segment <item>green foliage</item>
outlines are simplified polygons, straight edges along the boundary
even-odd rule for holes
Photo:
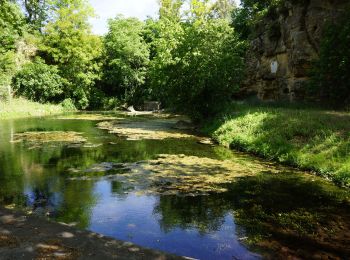
[[[164,103],[173,107],[177,110],[188,114],[195,120],[215,115],[226,102],[230,101],[234,92],[238,90],[243,73],[243,55],[245,47],[244,43],[240,42],[226,19],[212,19],[209,5],[204,1],[191,1],[191,12],[186,22],[181,22],[175,19],[160,19],[155,26],[154,38],[152,43],[156,54],[152,61],[149,77],[152,90],[154,95],[161,99]]]
[[[12,51],[7,51],[6,53],[2,54],[0,54],[0,100],[6,100],[8,97],[8,87],[10,83],[11,79],[11,77],[16,68],[15,59],[15,53]]]
[[[59,104],[63,107],[63,109],[66,111],[75,111],[76,109],[76,108],[72,99],[68,98],[64,100]]]
[[[179,20],[180,18],[180,11],[183,4],[184,0],[159,0],[160,4],[159,15],[160,19],[174,19]]]
[[[16,42],[23,32],[25,28],[25,23],[24,16],[21,11],[19,6],[15,3],[5,0],[0,3],[0,55],[9,50],[15,50],[16,46]]]
[[[60,76],[65,79],[64,86],[64,90],[65,98],[72,98],[78,108],[85,108],[88,106],[91,90],[94,86],[96,80],[100,78],[99,71],[100,67],[99,62],[102,47],[100,38],[91,34],[90,27],[88,20],[93,14],[93,11],[86,0],[76,0],[72,1],[59,1],[57,10],[54,15],[53,20],[48,23],[45,28],[44,42],[40,49],[43,56],[48,64],[52,64],[58,66]]]
[[[56,66],[47,65],[41,60],[38,59],[33,62],[24,65],[22,69],[17,73],[13,79],[13,87],[15,92],[17,96],[21,96],[25,97],[30,100],[39,102],[43,103],[50,102],[59,102],[62,98],[63,91],[62,88],[62,84],[63,80],[58,74],[58,70]]]
[[[135,18],[130,18],[126,19],[122,17],[117,17],[109,21],[109,31],[104,40],[105,59],[103,80],[105,85],[105,91],[110,95],[115,95],[123,99],[127,102],[133,103],[138,101],[140,97],[144,95],[142,87],[145,81],[146,72],[149,61],[149,50],[147,45],[142,36],[144,24]]]
[[[27,20],[31,27],[36,30],[40,30],[44,27],[44,23],[48,20],[49,16],[49,13],[51,9],[52,5],[55,1],[51,0],[22,0]]]
[[[24,17],[18,5],[9,1],[2,1],[0,4],[0,99],[8,99],[8,85],[10,84],[11,78],[16,68],[15,57],[16,42],[21,36],[24,30]]]
[[[226,19],[229,21],[230,21],[232,17],[232,13],[236,8],[236,6],[235,1],[231,0],[216,0],[211,7],[211,16],[214,18]]]
[[[346,11],[341,19],[337,23],[329,24],[324,31],[322,39],[319,58],[314,65],[310,87],[312,94],[318,96],[323,101],[331,104],[335,107],[350,107],[350,26],[350,12]]]
[[[237,114],[225,116],[212,124],[216,127],[210,129],[206,129],[219,143],[259,155],[265,158],[276,160],[279,162],[298,167],[315,171],[322,175],[331,179],[340,184],[350,186],[350,160],[349,156],[350,144],[350,140],[349,115],[346,113],[321,111],[319,110],[288,108],[274,108],[267,106],[237,104],[229,109],[232,111],[240,111],[236,113]]]
[[[248,39],[256,31],[256,27],[259,22],[265,17],[269,17],[273,19],[273,20],[277,20],[277,8],[283,6],[281,5],[285,2],[281,0],[265,0],[261,1],[257,0],[241,0],[241,8],[235,9],[232,13],[232,25],[240,36],[241,39]],[[272,37],[276,37],[276,33],[280,33],[276,29],[277,23],[270,25],[270,35],[273,34]]]

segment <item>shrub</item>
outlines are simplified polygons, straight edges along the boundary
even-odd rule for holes
[[[63,80],[58,74],[58,70],[56,66],[50,66],[45,64],[40,60],[38,59],[33,62],[24,65],[22,69],[17,73],[13,79],[13,85],[14,91],[17,96],[23,96],[30,100],[44,103],[47,102],[53,102],[57,103],[62,100],[62,96],[63,92],[62,88],[63,86]]]
[[[119,99],[115,97],[106,97],[102,100],[103,102],[103,109],[106,110],[115,110],[121,107],[122,105],[122,101]]]
[[[64,100],[59,104],[64,108],[65,111],[75,111],[77,110],[72,99],[68,98]]]

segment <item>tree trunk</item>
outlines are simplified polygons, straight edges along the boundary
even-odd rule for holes
[[[12,98],[12,93],[11,86],[9,85],[7,86],[8,92],[8,100],[11,104]]]

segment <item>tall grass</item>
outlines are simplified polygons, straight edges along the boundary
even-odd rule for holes
[[[262,157],[304,169],[311,170],[323,176],[328,178],[341,185],[350,186],[350,113],[342,112],[328,111],[314,108],[312,109],[259,105],[235,104],[230,110],[222,116],[210,122],[204,127],[204,131],[210,134],[219,143],[232,148],[241,150],[256,154]]]
[[[0,101],[0,120],[3,119],[18,118],[36,116],[41,116],[59,114],[67,111],[67,109],[60,105],[42,104],[26,100],[27,99],[19,98],[17,99],[13,99],[11,102],[7,101]]]

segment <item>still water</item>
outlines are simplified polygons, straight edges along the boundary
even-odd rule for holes
[[[201,259],[259,259],[265,257],[276,257],[293,256],[307,258],[322,256],[343,258],[348,256],[350,245],[350,225],[349,192],[313,176],[269,163],[220,147],[200,144],[196,138],[188,137],[153,139],[142,138],[136,139],[123,137],[95,127],[102,120],[50,117],[0,121],[0,204],[23,208],[28,211],[122,240],[180,255]],[[152,179],[153,188],[137,183],[133,180],[127,183],[122,179],[116,178],[96,168],[109,163],[120,164],[129,164],[152,161],[151,165],[159,165],[159,161],[154,161],[159,154],[176,155],[193,160],[206,158],[206,162],[235,162],[232,171],[239,173],[237,178],[233,178],[231,183],[226,181],[205,192],[187,192],[183,190],[169,192],[166,186],[159,190],[154,189],[153,185],[164,186],[171,184],[167,182],[156,182]],[[54,131],[72,131],[80,133],[87,141],[83,146],[77,142],[55,142],[31,143],[15,140],[18,133],[31,132],[52,132]],[[208,165],[196,164],[196,170],[210,176],[214,175]],[[151,119],[139,116],[138,121]],[[117,171],[114,175],[123,175],[123,172]]]

